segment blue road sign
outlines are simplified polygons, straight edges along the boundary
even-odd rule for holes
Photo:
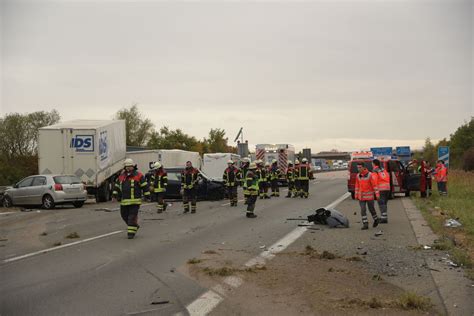
[[[445,164],[446,167],[449,167],[449,146],[440,146],[438,149],[438,160],[443,160]]]
[[[411,150],[409,146],[399,146],[401,147],[396,147],[396,152],[397,156],[411,156]]]
[[[391,156],[392,154],[392,147],[375,147],[370,149],[374,156]]]

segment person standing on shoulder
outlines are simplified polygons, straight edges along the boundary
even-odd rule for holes
[[[120,200],[120,211],[122,219],[127,225],[127,233],[128,239],[134,239],[139,227],[138,222],[138,212],[142,201],[142,197],[149,197],[150,195],[148,182],[146,180],[144,175],[138,171],[132,159],[128,158],[124,162],[124,170],[117,179],[113,193],[114,199]]]
[[[445,165],[443,160],[438,160],[434,174],[435,175],[435,179],[437,183],[438,190],[440,195],[442,195],[446,196],[447,194],[447,184],[448,178],[447,173],[447,169]]]
[[[279,168],[278,169],[277,161],[278,160],[274,159],[272,160],[272,164],[270,168],[270,179],[272,194],[272,196],[277,197],[281,196],[280,195],[279,193],[278,180],[280,178],[281,174],[281,172]]]
[[[381,197],[377,200],[381,214],[380,223],[388,223],[388,202],[390,195],[391,191],[390,184],[390,175],[386,170],[381,167],[381,162],[377,159],[372,160],[373,170],[372,175],[376,179],[377,187]]]
[[[294,193],[293,198],[295,198],[299,196],[301,187],[299,177],[299,171],[300,161],[297,159],[296,158],[295,163],[293,176],[294,178]]]
[[[196,213],[197,203],[197,188],[196,188],[198,180],[199,171],[192,165],[191,161],[187,161],[185,170],[182,171],[181,176],[181,188],[183,195],[183,201],[184,213],[188,213],[190,209],[189,205],[191,201],[191,213]]]
[[[291,198],[293,193],[295,193],[295,185],[294,180],[295,182],[294,175],[294,170],[292,161],[288,161],[288,166],[286,174],[286,177],[288,185],[288,192],[286,196],[287,198]]]
[[[357,164],[359,172],[356,177],[355,190],[355,196],[359,203],[361,211],[362,223],[363,223],[362,230],[367,230],[368,228],[367,205],[374,221],[372,226],[377,228],[379,221],[375,208],[374,203],[374,198],[378,199],[380,195],[377,186],[376,178],[372,175],[362,161]]]

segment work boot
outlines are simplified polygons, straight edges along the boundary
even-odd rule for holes
[[[386,218],[382,218],[379,223],[382,224],[387,224],[388,223],[388,219]]]
[[[374,220],[373,226],[374,228],[377,227],[380,221],[378,218]]]
[[[135,234],[128,234],[128,239],[133,239],[135,236]]]
[[[184,209],[183,215],[184,214],[189,212],[189,209]]]
[[[370,227],[368,227],[368,223],[363,223],[363,227],[362,225],[361,230],[366,230]]]
[[[247,213],[247,218],[255,218],[258,216],[256,214],[252,213]]]

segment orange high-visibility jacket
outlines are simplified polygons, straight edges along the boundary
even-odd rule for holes
[[[375,195],[378,199],[380,195],[377,186],[377,179],[373,176],[371,172],[366,170],[357,174],[355,186],[355,196],[357,200],[363,201],[367,201],[374,200]]]
[[[376,179],[377,187],[379,191],[390,191],[390,176],[388,172],[384,169],[376,168],[373,169],[372,175]]]
[[[447,182],[447,169],[444,165],[440,164],[439,163],[435,171],[435,178],[437,182]]]

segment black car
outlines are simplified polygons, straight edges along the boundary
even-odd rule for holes
[[[197,187],[197,196],[198,200],[220,200],[224,199],[225,195],[225,186],[223,181],[212,179],[199,170],[198,180]],[[181,174],[185,167],[179,168],[167,168],[165,169],[168,175],[168,184],[165,198],[170,199],[181,199],[182,197],[180,192],[181,190]],[[152,171],[149,171],[146,176],[148,180]]]

